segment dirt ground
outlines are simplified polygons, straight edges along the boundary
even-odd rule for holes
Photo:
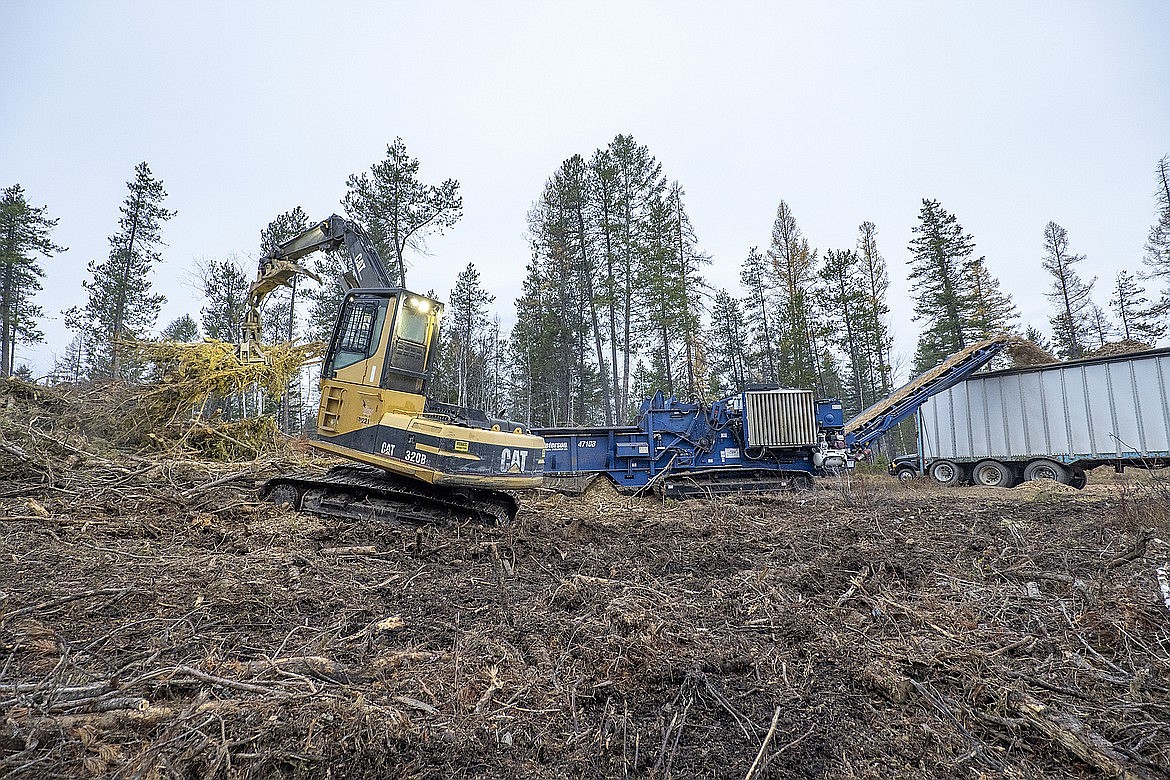
[[[1170,556],[1170,483],[1092,474],[1086,491],[1031,485],[1011,490],[941,489],[874,476],[824,483],[808,493],[666,503],[599,490],[581,497],[527,493],[516,521],[504,527],[400,527],[327,521],[255,501],[256,483],[306,457],[295,453],[232,464],[105,452],[57,432],[17,437],[10,428],[0,441],[0,727],[0,773],[7,777],[207,777],[964,778],[1165,777],[1170,766],[1170,613],[1157,578]]]

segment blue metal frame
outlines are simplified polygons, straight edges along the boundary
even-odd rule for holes
[[[545,476],[570,477],[607,473],[620,488],[643,488],[665,472],[681,474],[712,471],[741,472],[748,470],[821,473],[813,461],[813,449],[809,447],[773,448],[749,458],[742,393],[707,404],[682,402],[659,393],[643,402],[633,426],[574,428],[539,428],[532,431],[545,439]],[[844,421],[840,403],[834,400],[816,401],[816,421],[822,430],[839,431]]]

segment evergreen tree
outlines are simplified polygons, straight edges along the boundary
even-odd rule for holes
[[[590,283],[586,261],[590,247],[583,243],[577,212],[581,205],[581,173],[571,158],[547,181],[540,199],[533,207],[528,217],[533,257],[525,287],[536,295],[523,305],[540,308],[534,313],[535,341],[528,346],[528,358],[537,373],[528,378],[540,386],[534,398],[537,417],[559,424],[584,421],[586,399],[594,388],[595,373],[590,364],[589,336],[591,319]]]
[[[665,185],[661,165],[644,145],[638,144],[632,136],[618,134],[605,151],[612,178],[613,209],[606,226],[612,254],[608,286],[614,301],[614,316],[620,320],[619,348],[622,353],[621,389],[615,402],[618,409],[628,414],[635,405],[631,400],[630,391],[632,361],[640,346],[635,340],[640,328],[635,319],[641,315],[635,308],[637,276],[639,265],[647,255],[649,210],[661,198]]]
[[[1160,322],[1155,310],[1145,296],[1146,291],[1129,272],[1122,270],[1117,275],[1112,297],[1109,303],[1117,317],[1122,338],[1127,341],[1138,341],[1153,345],[1165,332],[1166,326]]]
[[[1096,277],[1086,283],[1076,273],[1075,266],[1083,260],[1085,256],[1072,253],[1069,248],[1067,230],[1051,220],[1044,230],[1044,244],[1046,256],[1042,266],[1054,277],[1053,288],[1046,295],[1056,308],[1056,313],[1050,320],[1054,330],[1057,353],[1065,359],[1081,358],[1085,352],[1094,315],[1091,294]]]
[[[346,293],[343,281],[344,274],[349,270],[349,262],[344,258],[345,249],[334,252],[318,252],[313,257],[313,270],[322,280],[320,287],[306,286],[302,291],[303,297],[309,301],[306,336],[309,340],[327,343],[331,340],[342,302]]]
[[[176,214],[162,206],[167,194],[161,180],[155,178],[145,161],[135,167],[135,177],[127,183],[129,194],[120,209],[119,229],[109,240],[111,253],[104,262],[89,261],[88,267],[89,279],[82,282],[90,297],[84,308],[67,311],[65,320],[73,330],[83,334],[90,347],[87,357],[89,375],[132,380],[137,378],[141,370],[122,344],[125,339],[143,337],[153,327],[166,297],[152,292],[151,271],[161,259],[162,226]]]
[[[1104,310],[1094,302],[1089,307],[1088,317],[1087,346],[1090,350],[1098,350],[1104,347],[1117,333],[1116,329]]]
[[[1028,325],[1024,331],[1023,338],[1028,341],[1032,342],[1046,352],[1051,354],[1054,348],[1051,342],[1040,329],[1032,325]]]
[[[265,340],[273,343],[296,340],[298,289],[299,277],[293,276],[290,288],[280,287],[272,293],[264,303],[265,312],[263,322],[265,333]],[[307,215],[299,205],[290,211],[281,213],[261,231],[260,242],[260,256],[266,256],[282,244],[304,232],[308,228],[309,220]]]
[[[710,378],[713,395],[722,396],[743,390],[748,383],[748,354],[749,332],[740,302],[724,288],[716,293],[711,311],[711,324],[708,338],[711,345],[711,363]]]
[[[448,179],[437,185],[427,185],[418,179],[419,161],[408,153],[404,141],[398,136],[387,147],[386,159],[371,166],[369,173],[351,175],[347,181],[348,190],[342,202],[349,216],[364,226],[382,256],[399,278],[400,285],[405,287],[406,253],[408,249],[417,252],[425,252],[425,237],[431,233],[441,233],[456,223],[462,217],[462,200],[457,179]]]
[[[43,341],[43,335],[36,321],[42,314],[42,308],[33,302],[34,295],[42,289],[40,280],[44,274],[37,257],[51,258],[55,253],[67,250],[51,242],[50,233],[59,220],[46,217],[47,206],[35,207],[28,203],[22,187],[17,184],[4,189],[0,197],[0,376],[13,375],[16,349],[20,344],[33,344]]]
[[[185,314],[175,319],[162,330],[161,335],[162,340],[184,343],[196,342],[200,338],[198,325],[189,314]]]
[[[528,266],[521,297],[515,302],[517,320],[513,327],[508,352],[512,373],[511,398],[515,414],[529,425],[552,423],[551,410],[558,405],[551,402],[549,390],[552,386],[552,356],[546,331],[548,307],[546,303],[548,288],[543,275],[543,266],[538,252],[534,251],[533,257]]]
[[[565,233],[567,254],[574,259],[575,273],[580,290],[579,295],[588,311],[588,321],[582,324],[580,331],[582,347],[579,351],[578,362],[579,374],[583,377],[590,371],[583,347],[587,330],[591,333],[600,385],[600,400],[604,407],[604,420],[607,425],[612,425],[614,418],[614,399],[611,392],[610,378],[615,367],[607,362],[603,350],[604,335],[601,324],[601,315],[604,299],[599,290],[598,277],[598,257],[604,253],[597,245],[597,229],[591,219],[596,185],[593,174],[580,155],[574,155],[562,164],[554,189],[559,193],[556,199],[567,218]],[[582,404],[587,384],[583,381],[581,385]]]
[[[448,345],[453,361],[456,380],[456,403],[462,406],[469,406],[483,397],[483,369],[485,356],[479,347],[485,327],[489,324],[488,306],[496,299],[481,286],[479,272],[471,262],[457,277],[446,313]]]
[[[859,227],[857,246],[860,262],[864,297],[859,326],[868,368],[868,385],[870,389],[870,403],[888,395],[893,390],[891,358],[893,338],[887,318],[890,310],[887,301],[889,282],[887,265],[876,243],[877,229],[873,222],[865,221]]]
[[[202,282],[202,293],[207,303],[201,310],[201,321],[206,337],[213,340],[233,342],[237,340],[239,328],[246,314],[247,294],[251,286],[242,263],[234,255],[222,261],[212,261],[202,264],[199,269]]]
[[[779,316],[776,321],[777,341],[779,349],[778,371],[780,382],[790,387],[807,388],[816,386],[823,392],[818,381],[820,371],[823,333],[813,327],[814,323],[809,315],[812,304],[811,292],[814,284],[816,252],[809,247],[809,243],[802,233],[788,204],[781,200],[773,225],[771,242],[768,252],[777,298]]]
[[[911,229],[915,235],[908,247],[911,254],[909,278],[914,299],[914,320],[925,323],[918,343],[914,360],[914,370],[919,373],[940,364],[945,358],[967,346],[967,329],[966,314],[969,310],[969,298],[962,273],[974,248],[974,238],[965,232],[955,216],[947,212],[937,200],[923,199],[918,224]]]
[[[991,274],[986,265],[986,258],[982,256],[977,259],[969,261],[966,266],[966,282],[970,303],[969,318],[967,324],[967,337],[969,341],[974,342],[988,339],[1011,330],[1013,321],[1018,318],[1018,309],[1008,294],[1002,292],[998,279]]]
[[[677,276],[677,296],[680,306],[676,316],[679,329],[678,337],[682,340],[687,397],[696,400],[700,397],[707,371],[702,325],[705,297],[708,293],[709,287],[701,272],[702,266],[711,264],[711,258],[699,250],[697,236],[683,201],[684,191],[677,180],[670,187],[667,200],[672,212],[672,226],[673,230],[672,253],[674,272]]]
[[[1156,209],[1155,220],[1150,229],[1145,247],[1146,253],[1144,263],[1149,267],[1151,276],[1162,279],[1165,285],[1162,297],[1154,309],[1154,314],[1165,316],[1170,314],[1170,156],[1165,156],[1158,161],[1155,173],[1156,185],[1155,193]]]
[[[746,374],[751,382],[779,383],[779,364],[775,333],[776,325],[773,319],[773,284],[769,273],[767,260],[757,247],[752,247],[742,266],[740,280],[747,294],[744,300],[744,311],[750,324],[751,348]]]
[[[852,250],[828,250],[818,274],[819,286],[815,297],[821,303],[825,323],[831,325],[832,345],[844,354],[847,368],[842,381],[832,356],[822,352],[820,367],[822,374],[839,378],[836,384],[843,385],[839,396],[849,410],[856,412],[867,407],[870,401],[872,376],[867,358],[866,348],[859,325],[863,322],[866,303],[866,292],[860,256]],[[824,392],[829,395],[827,386]]]
[[[85,379],[87,362],[88,346],[82,335],[78,334],[73,337],[67,345],[63,354],[56,355],[52,374],[54,382],[59,383],[77,384]]]
[[[651,360],[643,369],[646,381],[669,395],[697,399],[701,396],[703,366],[700,333],[703,310],[702,293],[707,287],[699,269],[710,260],[697,249],[697,239],[683,203],[681,187],[676,181],[663,197],[655,198],[647,214],[645,251],[636,279],[637,299],[644,314]]]

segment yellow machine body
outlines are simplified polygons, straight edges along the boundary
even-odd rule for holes
[[[309,444],[319,450],[438,486],[506,490],[530,488],[541,485],[544,460],[543,438],[526,433],[521,425],[488,418],[471,410],[428,402],[426,392],[431,372],[441,304],[401,289],[355,289],[345,297],[323,369],[316,439]]]

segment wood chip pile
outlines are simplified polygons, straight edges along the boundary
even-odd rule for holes
[[[574,498],[533,492],[509,527],[411,527],[326,521],[255,501],[254,488],[267,474],[314,465],[295,450],[235,465],[121,450],[40,419],[69,417],[68,397],[0,399],[0,636],[0,775],[7,777],[452,777],[1017,778],[1164,777],[1170,762],[1170,605],[1170,484],[1157,480],[1099,484],[1077,493],[937,488],[870,478],[791,495],[664,503],[595,491]]]

